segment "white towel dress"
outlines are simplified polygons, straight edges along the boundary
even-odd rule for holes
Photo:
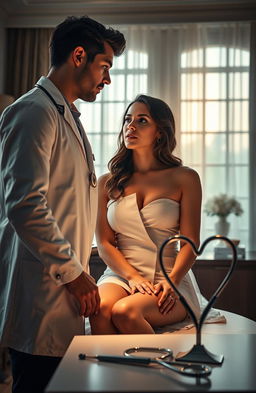
[[[120,198],[116,201],[110,200],[108,204],[107,218],[111,228],[115,231],[116,235],[117,246],[129,263],[137,269],[141,275],[155,284],[164,278],[159,262],[159,248],[166,239],[179,233],[180,204],[172,199],[162,198],[154,200],[139,210],[135,193]],[[191,306],[197,317],[200,316],[203,298],[201,294],[193,273],[190,269],[181,282],[178,288]],[[107,267],[104,273],[99,279],[98,284],[107,283],[117,283],[129,292],[131,291],[127,281]],[[172,270],[178,250],[178,243],[170,243],[166,249],[164,256],[164,262],[167,273]]]

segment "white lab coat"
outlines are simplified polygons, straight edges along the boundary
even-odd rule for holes
[[[38,88],[34,88],[5,110],[0,121],[0,135],[1,139],[0,152],[1,177],[0,190],[0,344],[24,352],[38,355],[63,356],[74,335],[84,334],[84,320],[79,315],[79,306],[76,300],[67,290],[64,284],[71,281],[80,275],[83,270],[87,272],[96,219],[97,189],[90,187],[88,177],[89,171],[83,142],[68,106],[60,92],[48,78],[43,77],[37,82],[46,89],[58,104],[64,106],[64,117],[60,114],[47,95]]]

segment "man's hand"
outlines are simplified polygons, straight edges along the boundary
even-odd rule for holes
[[[78,301],[80,305],[80,315],[87,317],[91,315],[95,315],[98,313],[100,305],[100,299],[97,285],[95,284],[95,280],[91,276],[84,272],[82,272],[80,276],[79,276],[74,280],[66,284],[65,284],[68,290]]]

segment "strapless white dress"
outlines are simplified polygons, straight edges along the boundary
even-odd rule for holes
[[[109,224],[116,234],[117,247],[125,257],[127,261],[139,271],[141,275],[155,284],[164,278],[159,262],[159,253],[160,247],[166,239],[179,233],[180,204],[172,199],[162,198],[153,201],[139,210],[135,193],[126,196],[121,198],[116,201],[110,200],[108,203],[107,217]],[[203,299],[193,273],[190,269],[179,285],[179,289],[190,305],[198,318],[200,314],[202,306]],[[118,275],[107,267],[104,273],[99,280],[97,284],[108,283],[114,283],[118,284],[130,292],[131,290],[126,280]],[[166,249],[164,259],[165,267],[168,273],[172,270],[178,250],[178,243],[171,243]]]

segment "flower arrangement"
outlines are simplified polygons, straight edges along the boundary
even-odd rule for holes
[[[219,195],[209,199],[206,203],[204,207],[204,211],[208,216],[212,216],[217,215],[215,216],[225,217],[232,213],[238,216],[242,215],[243,211],[241,205],[234,197],[230,197],[226,194],[221,194]]]

